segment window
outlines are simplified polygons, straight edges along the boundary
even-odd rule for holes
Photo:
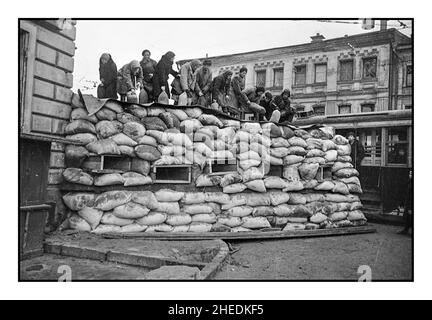
[[[351,105],[346,104],[344,105],[339,105],[338,108],[338,113],[341,114],[347,114],[351,113]]]
[[[391,164],[408,165],[408,131],[407,127],[397,127],[388,129],[387,140],[386,144],[387,146],[387,164]]]
[[[315,83],[324,83],[326,82],[327,70],[327,65],[325,64],[316,64],[315,67]]]
[[[404,106],[405,110],[412,110],[412,105],[406,105]]]
[[[340,65],[339,80],[342,81],[349,81],[353,80],[353,60],[342,60],[344,61],[340,61]]]
[[[300,66],[296,66],[294,67],[295,77],[295,85],[301,85],[306,84],[306,65],[302,65]]]
[[[259,70],[261,71],[256,71],[256,86],[266,87],[266,70]]]
[[[412,66],[410,65],[406,67],[406,71],[405,86],[407,87],[411,87],[412,85]]]
[[[377,75],[377,58],[375,57],[371,58],[364,58],[363,61],[363,78],[366,79],[375,79]]]
[[[373,112],[375,108],[375,105],[373,104],[362,104],[361,107],[361,112]]]
[[[274,69],[274,71],[273,76],[274,74],[273,81],[273,87],[278,88],[282,88],[283,86],[283,69],[281,68],[277,68],[279,69]]]
[[[305,108],[304,106],[300,105],[296,106],[295,107],[296,111],[299,112],[304,112]]]
[[[357,132],[360,138],[360,142],[364,148],[365,152],[365,157],[362,162],[362,165],[381,165],[381,129],[366,129],[362,130],[358,130]]]
[[[324,116],[325,114],[325,106],[323,105],[315,105],[313,108],[313,112],[314,110],[315,115]]]
[[[20,128],[22,128],[24,123],[24,110],[25,102],[26,86],[27,64],[28,42],[29,36],[27,31],[20,29],[19,38],[19,68],[20,72],[19,77],[19,93],[20,93],[19,97],[20,111],[21,109],[20,116]]]

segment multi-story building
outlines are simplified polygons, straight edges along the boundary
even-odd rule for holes
[[[362,182],[365,190],[364,202],[378,205],[379,211],[388,211],[395,208],[403,197],[406,184],[407,171],[412,167],[412,115],[413,103],[412,94],[413,78],[412,55],[412,42],[411,38],[394,29],[389,29],[325,40],[322,34],[313,35],[309,43],[227,55],[211,57],[213,74],[216,75],[225,70],[231,70],[235,73],[243,66],[247,67],[246,86],[263,86],[275,95],[286,88],[290,89],[292,105],[299,111],[313,111],[314,116],[306,118],[298,118],[294,120],[294,125],[331,124],[341,135],[353,130],[367,151],[361,167]]]

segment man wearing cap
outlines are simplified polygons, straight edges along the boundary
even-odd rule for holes
[[[361,161],[362,161],[365,155],[365,151],[363,147],[359,141],[355,138],[355,136],[354,132],[349,132],[348,134],[348,138],[351,148],[351,155],[352,161],[356,169],[360,168]]]
[[[211,101],[211,86],[213,78],[212,77],[212,73],[210,69],[211,64],[211,60],[205,59],[203,62],[203,66],[197,69],[195,73],[196,80],[193,100],[193,104],[197,104],[206,107],[210,105]]]
[[[195,89],[196,80],[196,76],[195,72],[201,65],[201,61],[199,60],[193,60],[191,61],[186,63],[181,66],[180,71],[180,79],[181,89],[185,92],[186,92],[188,98],[192,100],[192,96]]]

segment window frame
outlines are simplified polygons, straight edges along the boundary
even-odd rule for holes
[[[343,82],[349,82],[354,80],[354,59],[341,59],[343,60],[339,60],[338,81]],[[342,64],[348,63],[348,61],[351,65],[351,79],[342,79]]]
[[[407,65],[406,65],[405,69],[404,86],[408,88],[413,86],[413,71],[412,66],[413,65],[409,64]],[[411,70],[411,82],[412,83],[408,84],[408,68],[412,69]]]
[[[352,105],[350,104],[339,104],[338,107],[338,115],[351,114],[352,112]],[[342,113],[340,112],[341,108],[342,107],[349,107],[350,111],[351,112],[346,113]]]
[[[390,167],[410,167],[410,162],[411,164],[410,158],[413,154],[409,151],[412,145],[411,140],[411,136],[410,127],[408,126],[402,126],[400,127],[387,127],[385,131],[385,166]],[[406,140],[396,142],[401,145],[406,145],[406,158],[407,158],[405,163],[390,163],[389,160],[389,148],[390,150],[389,131],[393,129],[396,128],[405,128],[406,132]]]
[[[326,108],[324,104],[317,104],[312,107],[312,108],[315,114],[321,116],[325,116],[326,114]],[[323,108],[324,112],[321,114],[316,114],[316,113],[315,109],[318,108]]]
[[[282,67],[275,67],[277,68],[273,68],[273,78],[272,87],[275,89],[282,89],[283,87],[284,80],[283,78],[284,72],[284,68]],[[282,76],[282,80],[280,81],[282,82],[280,86],[276,85],[276,74],[277,72],[281,72]]]
[[[328,69],[327,67],[327,63],[318,63],[314,64],[314,83],[317,84],[326,84],[327,82],[327,73]],[[323,81],[318,82],[317,79],[317,67],[319,67],[320,66],[325,66],[325,80]]]
[[[32,99],[33,95],[34,75],[35,61],[36,47],[36,41],[37,27],[25,21],[20,21],[19,30],[27,33],[27,46],[25,62],[25,73],[23,76],[24,88],[24,92],[20,92],[20,100],[22,94],[22,101],[19,101],[20,106],[20,133],[30,133],[31,131]]]
[[[299,65],[295,65],[294,68],[294,86],[302,86],[306,85],[307,66],[306,64],[303,64]],[[298,68],[300,67],[304,68],[304,83],[297,83],[297,75],[301,73],[299,73],[297,72],[297,68]]]
[[[376,56],[372,56],[370,57],[366,57],[362,58],[362,79],[365,80],[369,80],[374,81],[372,80],[377,80],[378,76],[378,57]],[[375,60],[375,76],[373,77],[366,77],[365,74],[365,61],[369,61],[367,60]]]
[[[374,103],[362,103],[360,106],[360,111],[361,113],[370,112],[375,112],[376,110],[375,111],[376,104]],[[373,106],[372,109],[372,111],[363,111],[363,107],[365,107],[366,106]]]
[[[258,75],[259,73],[264,74],[264,84],[261,86],[266,87],[267,77],[267,70],[265,69],[257,69],[259,70],[255,70],[255,86],[260,86],[262,85],[258,84]]]

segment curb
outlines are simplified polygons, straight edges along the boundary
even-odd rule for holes
[[[221,240],[216,240],[220,243],[220,248],[218,254],[212,259],[211,263],[207,264],[200,272],[197,276],[195,280],[211,280],[220,269],[225,261],[229,254],[229,250],[228,246],[225,242]]]

